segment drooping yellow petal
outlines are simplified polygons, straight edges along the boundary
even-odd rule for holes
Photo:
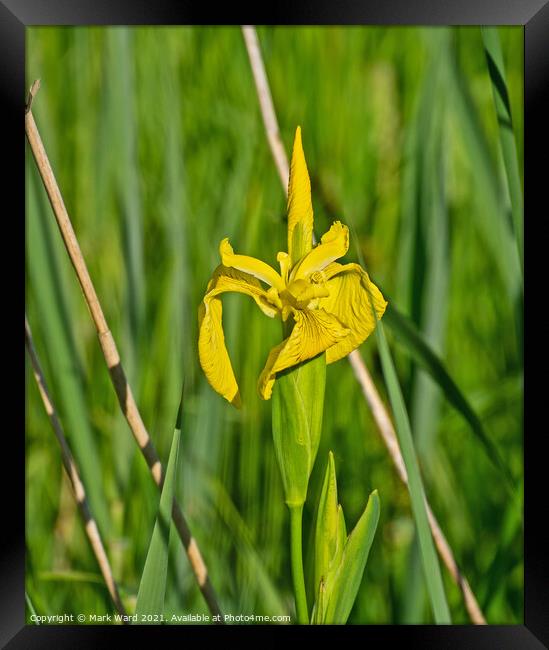
[[[273,386],[277,373],[294,366],[315,356],[330,348],[349,335],[350,331],[333,315],[322,309],[316,310],[297,310],[293,313],[295,324],[289,337],[280,344],[271,350],[258,382],[259,395],[266,400],[271,397]]]
[[[237,292],[251,296],[266,315],[274,317],[278,310],[269,302],[267,294],[255,277],[232,268],[221,265],[215,271],[209,283],[206,294],[199,308],[199,335],[198,348],[200,364],[211,387],[239,409],[240,397],[238,386],[225,343],[225,339],[222,326],[222,305],[220,295],[225,292]]]
[[[301,130],[299,125],[296,130],[291,161],[289,178],[287,212],[288,210],[288,251],[293,265],[312,249],[313,221],[313,212],[311,196],[311,186],[303,149],[301,135]]]
[[[332,363],[345,356],[358,347],[371,333],[375,328],[377,322],[372,311],[372,302],[378,319],[384,314],[387,303],[377,286],[370,280],[368,274],[360,265],[352,263],[344,265],[334,263],[324,269],[324,273],[329,291],[329,296],[320,300],[319,305],[328,312],[336,316],[344,326],[350,329],[350,334],[327,350],[326,357],[327,363]]]
[[[262,261],[250,256],[235,254],[232,247],[227,237],[220,242],[219,250],[222,262],[224,266],[233,268],[251,275],[260,280],[280,290],[284,289],[284,284],[280,275],[270,266]]]
[[[327,233],[322,236],[321,243],[315,247],[295,266],[290,275],[290,280],[295,280],[305,278],[316,272],[320,271],[333,262],[346,254],[349,247],[349,231],[347,226],[340,223],[340,221],[335,221],[332,225]]]

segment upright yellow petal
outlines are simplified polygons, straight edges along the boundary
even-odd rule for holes
[[[312,249],[313,219],[313,213],[310,181],[301,140],[301,130],[299,125],[296,130],[290,168],[288,191],[288,251],[293,265]]]
[[[368,274],[360,265],[352,263],[344,265],[334,263],[327,267],[324,271],[330,296],[320,299],[319,305],[329,313],[335,315],[350,332],[349,336],[338,342],[327,350],[326,359],[328,364],[334,362],[345,356],[358,347],[371,333],[375,328],[377,321],[384,314],[387,303],[378,288],[369,278]],[[376,320],[372,311],[372,302],[377,316]]]
[[[315,356],[325,351],[349,335],[350,331],[333,315],[328,313],[322,309],[316,310],[297,310],[293,313],[295,324],[289,337],[280,344],[271,350],[265,366],[258,381],[258,389],[261,397],[266,400],[271,397],[273,386],[277,373],[294,366]]]
[[[280,290],[284,289],[284,283],[281,276],[270,266],[261,260],[250,256],[235,254],[232,247],[227,237],[221,241],[219,248],[222,264],[227,267],[230,267],[251,275],[260,280]]]
[[[329,231],[322,236],[320,244],[316,245],[292,270],[290,276],[290,281],[306,278],[312,274],[323,269],[333,262],[346,254],[349,247],[349,232],[348,227],[339,221],[335,221],[330,228]]]
[[[221,265],[215,271],[209,283],[207,292],[199,308],[199,336],[198,347],[200,363],[208,381],[213,388],[235,406],[240,408],[240,396],[238,386],[226,347],[224,334],[222,326],[222,306],[220,294],[231,291],[245,294],[252,297],[265,314],[272,317],[276,316],[277,310],[269,301],[266,293],[257,279],[250,275]]]

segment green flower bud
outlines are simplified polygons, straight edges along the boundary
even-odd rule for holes
[[[379,497],[376,489],[370,496],[366,508],[351,534],[347,537],[345,521],[342,508],[337,502],[337,486],[333,454],[330,451],[328,464],[318,509],[315,540],[315,585],[318,590],[316,602],[313,611],[312,622],[324,624],[345,624],[356,599],[379,518]]]

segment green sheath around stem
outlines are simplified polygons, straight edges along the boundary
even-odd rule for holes
[[[302,505],[306,499],[309,478],[314,464],[320,439],[324,399],[326,368],[325,353],[278,375],[273,389],[272,404],[272,423],[274,447],[283,482],[285,500],[288,506]]]
[[[309,624],[303,567],[302,546],[302,513],[307,494],[309,478],[316,458],[321,432],[325,385],[326,369],[325,355],[322,354],[278,376],[274,387],[272,401],[272,422],[274,446],[282,478],[286,503],[290,511],[291,533],[291,560],[297,616],[299,624]]]

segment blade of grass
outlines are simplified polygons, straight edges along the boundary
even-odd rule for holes
[[[161,494],[158,512],[139,587],[135,612],[140,620],[143,615],[163,615],[169,552],[169,540],[171,520],[171,513],[174,499],[178,453],[181,430],[182,404],[181,399],[166,472]]]
[[[424,340],[411,321],[398,311],[390,301],[384,316],[384,322],[414,357],[429,373],[443,391],[447,399],[466,420],[482,445],[488,457],[501,473],[510,492],[514,493],[515,487],[514,480],[510,471],[501,456],[498,449],[492,439],[488,436],[480,419],[470,404],[448,372],[440,359]]]
[[[432,348],[441,349],[444,338],[446,313],[448,297],[449,256],[447,212],[444,188],[445,172],[442,143],[446,110],[443,100],[434,102],[433,97],[445,97],[440,92],[440,79],[443,72],[442,61],[438,55],[441,41],[449,36],[446,29],[435,32],[436,38],[432,43],[429,67],[424,76],[423,87],[417,113],[410,129],[415,135],[408,165],[414,169],[411,186],[406,188],[414,200],[408,202],[408,209],[403,212],[403,219],[412,221],[413,226],[407,228],[415,234],[415,250],[422,254],[412,256],[405,282],[412,282],[416,294],[408,308],[416,317],[426,341]],[[411,419],[418,453],[424,461],[430,460],[439,415],[440,393],[438,386],[422,368],[413,364],[411,391]],[[424,583],[421,578],[421,556],[416,533],[410,549],[406,583],[402,599],[402,623],[421,623],[426,595]],[[419,257],[419,269],[414,263]],[[408,353],[407,360],[413,359]]]
[[[108,30],[107,45],[107,52],[110,63],[108,70],[108,93],[110,101],[107,107],[107,117],[109,118],[111,139],[109,149],[115,157],[114,162],[116,187],[120,188],[118,198],[122,216],[122,233],[128,285],[127,310],[129,317],[127,332],[133,354],[130,357],[130,350],[124,350],[125,358],[131,359],[135,355],[143,326],[145,307],[145,279],[143,267],[143,229],[138,178],[138,160],[134,127],[136,121],[135,117],[133,92],[134,86],[132,63],[133,34],[131,29],[122,26]],[[130,379],[134,384],[133,367],[128,368]]]
[[[437,104],[431,113],[431,126],[428,140],[425,144],[425,149],[421,173],[421,197],[420,218],[422,222],[419,232],[425,243],[425,273],[422,285],[422,292],[420,326],[424,339],[431,349],[439,350],[443,347],[448,296],[449,268],[448,218],[444,190],[445,161],[443,155],[444,123],[445,107],[441,107]],[[415,375],[412,393],[412,426],[416,436],[418,452],[426,452],[423,457],[428,458],[428,452],[432,447],[438,415],[439,395],[436,384],[421,368]],[[435,91],[440,95],[437,85]]]
[[[261,554],[256,548],[251,534],[244,520],[224,486],[215,476],[211,475],[209,479],[208,488],[211,492],[213,504],[233,538],[239,553],[243,556],[253,572],[254,580],[257,584],[257,597],[265,611],[280,614],[285,614],[289,611],[287,605],[279,595],[271,577],[268,572]]]
[[[396,423],[396,431],[408,477],[408,484],[413,512],[420,544],[425,579],[429,594],[435,620],[437,624],[450,624],[451,620],[437,557],[431,534],[425,502],[425,494],[413,442],[412,434],[406,408],[381,321],[377,322],[376,331],[383,371]]]
[[[447,58],[447,73],[445,77],[447,88],[449,103],[468,152],[468,159],[475,162],[473,173],[478,190],[477,195],[480,207],[478,225],[486,244],[490,248],[509,293],[510,300],[514,301],[522,292],[520,261],[506,213],[507,206],[502,200],[502,192],[494,161],[491,156],[485,134],[479,121],[475,107],[453,50],[448,47],[441,50],[440,55]]]
[[[138,371],[139,349],[143,336],[146,296],[146,281],[143,266],[143,224],[138,173],[139,169],[135,132],[134,77],[132,66],[133,32],[128,27],[119,26],[106,29],[104,53],[108,64],[104,72],[106,90],[102,110],[102,121],[109,143],[107,147],[109,153],[108,168],[110,172],[108,177],[112,184],[111,194],[113,202],[112,210],[118,215],[117,224],[120,229],[125,274],[124,293],[124,307],[121,311],[121,344],[127,375],[139,398],[141,391],[140,379],[142,375]],[[117,436],[114,440],[116,469],[120,492],[126,491],[133,448],[131,439],[121,433],[124,423],[117,420]]]
[[[524,273],[523,244],[523,201],[516,144],[514,136],[509,96],[506,82],[502,51],[497,27],[481,27],[481,31],[488,70],[491,81],[498,126],[498,132],[503,159],[512,214],[514,230],[522,272]]]
[[[27,591],[25,589],[25,600],[28,608],[32,617],[33,617],[32,622],[36,625],[40,625],[39,621],[37,619],[37,614],[35,608],[29,595]]]
[[[102,585],[105,583],[99,574],[83,571],[67,571],[60,570],[58,571],[52,570],[40,571],[37,574],[41,580],[49,581],[70,582],[83,582]]]

